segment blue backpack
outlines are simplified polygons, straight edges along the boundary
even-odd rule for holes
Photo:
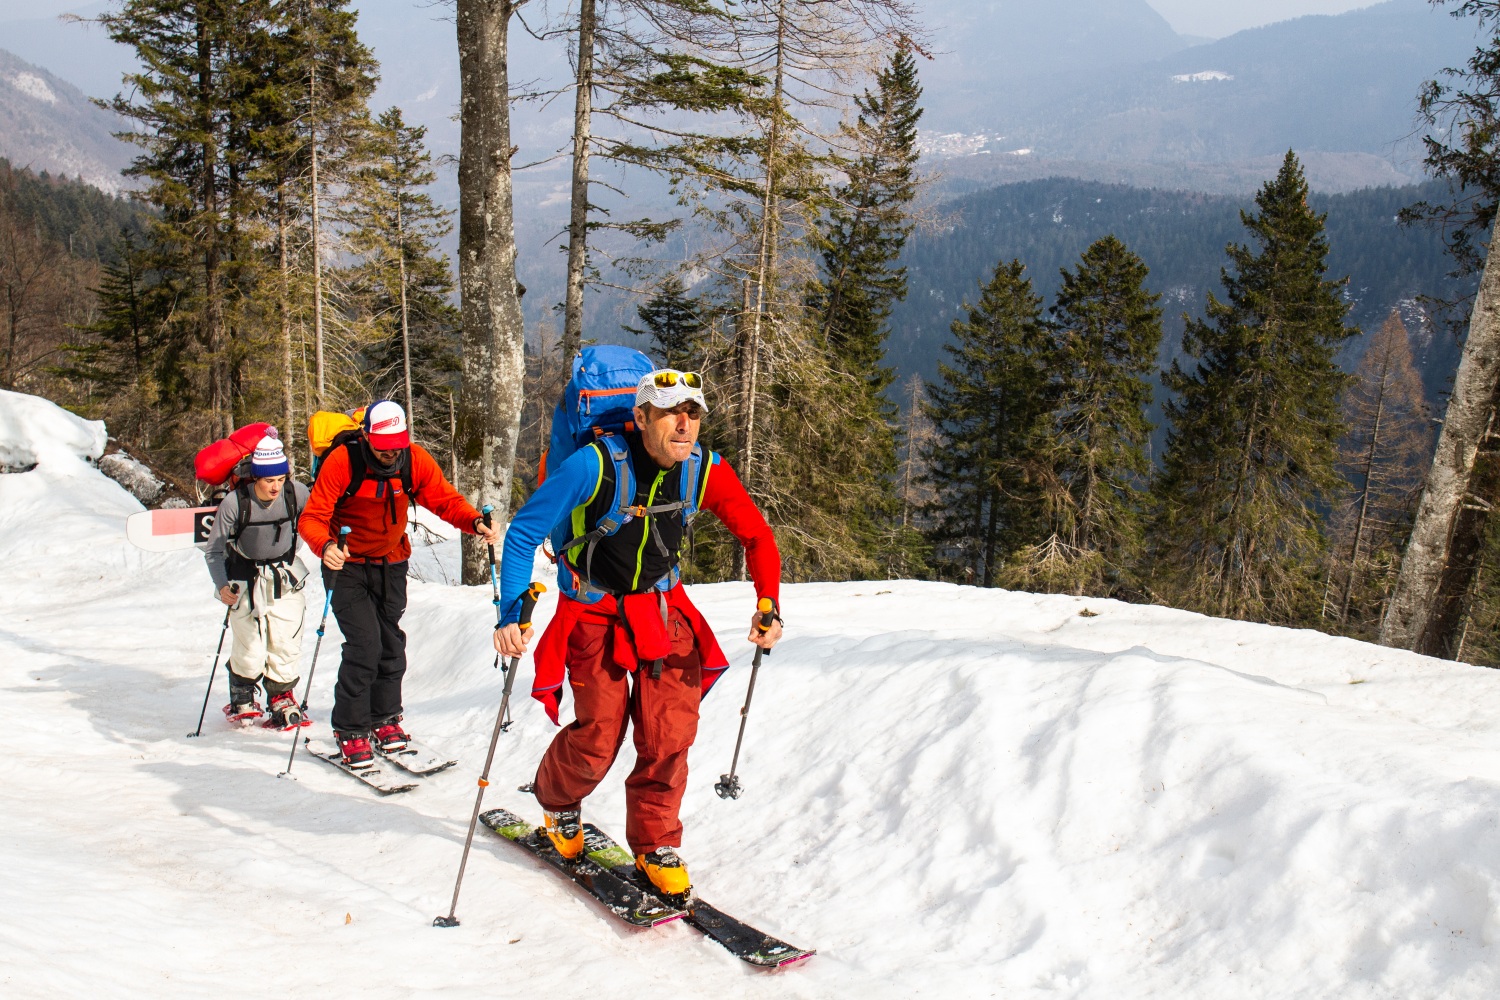
[[[554,527],[550,537],[554,559],[586,545],[581,564],[586,570],[597,542],[618,532],[622,526],[636,517],[679,512],[685,523],[699,510],[704,458],[703,446],[697,444],[683,466],[681,496],[671,502],[644,507],[634,505],[637,484],[623,432],[634,429],[633,412],[636,391],[641,378],[657,369],[649,357],[637,350],[612,344],[584,347],[575,358],[573,372],[554,411],[550,444],[539,471],[539,484],[575,452],[597,441],[615,469],[615,507],[592,528],[575,533],[575,518],[571,515]],[[582,603],[595,603],[605,594],[577,573],[559,574],[562,591]],[[676,569],[654,585],[660,590],[669,589],[677,580]]]
[[[549,447],[542,460],[538,485],[575,452],[608,433],[618,433],[633,427],[633,409],[639,381],[657,367],[648,356],[635,349],[613,345],[586,346],[575,356],[572,373],[554,410]]]

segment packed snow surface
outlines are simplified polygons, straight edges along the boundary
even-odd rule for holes
[[[223,616],[197,551],[150,555],[127,546],[121,525],[139,504],[77,456],[93,427],[28,398],[0,395],[0,447],[31,446],[38,468],[0,477],[0,657],[9,761],[0,794],[0,994],[7,997],[414,996],[1108,998],[1493,997],[1500,988],[1495,949],[1500,930],[1500,674],[1312,633],[1222,621],[1167,609],[907,582],[807,585],[785,590],[786,639],[762,667],[740,767],[745,796],[724,802],[711,785],[728,766],[749,671],[744,632],[754,600],[746,584],[693,587],[692,595],[734,650],[735,667],[706,701],[685,806],[685,856],[703,896],[818,956],[774,976],[749,969],[684,924],[637,932],[621,925],[555,874],[481,828],[468,864],[455,930],[430,926],[447,908],[503,681],[492,667],[490,589],[415,582],[411,591],[407,726],[463,762],[389,800],[305,755],[283,781],[290,735],[226,728],[222,666],[202,739],[184,738],[195,727]],[[484,803],[538,815],[521,793],[554,729],[524,696],[500,742]],[[586,806],[588,818],[621,833],[626,758]],[[326,720],[339,647],[332,619],[313,684],[313,714]],[[454,551],[448,541],[424,554],[430,572]]]

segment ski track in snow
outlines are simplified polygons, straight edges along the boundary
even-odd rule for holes
[[[281,779],[292,735],[226,727],[222,662],[201,739],[191,739],[222,619],[198,551],[146,554],[124,542],[123,519],[140,505],[82,460],[96,429],[35,398],[0,392],[0,428],[40,461],[35,471],[0,475],[0,681],[11,751],[0,799],[0,993],[7,997],[264,995],[268,992],[474,996],[516,995],[759,997],[1490,997],[1498,992],[1494,950],[1500,935],[1500,674],[1310,632],[1223,621],[1162,608],[907,582],[804,585],[786,588],[787,639],[764,662],[739,767],[745,796],[724,802],[711,789],[729,763],[748,676],[750,587],[736,583],[692,588],[735,663],[705,704],[684,810],[685,856],[706,899],[819,956],[777,975],[753,971],[685,925],[638,931],[620,925],[569,884],[480,827],[465,876],[457,930],[430,927],[446,911],[502,686],[490,649],[490,589],[412,582],[409,612],[408,727],[462,764],[388,800],[300,752],[290,781]],[[554,729],[529,697],[529,660],[518,679],[514,729],[501,737],[485,805],[539,814],[515,786],[528,780]],[[324,735],[340,640],[330,615],[310,708]],[[587,804],[587,818],[622,833],[624,759]],[[454,573],[451,541],[419,556],[424,579]],[[323,595],[310,592],[305,664]],[[540,627],[556,604],[550,594],[537,609]]]

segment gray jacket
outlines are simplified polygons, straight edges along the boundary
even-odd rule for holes
[[[298,512],[305,508],[310,491],[304,484],[289,480],[283,495],[268,503],[263,503],[250,492],[250,516],[244,531],[235,539],[230,539],[240,514],[240,495],[238,490],[230,492],[219,505],[206,542],[205,557],[215,589],[223,589],[231,580],[225,563],[230,549],[252,562],[264,562],[295,557],[298,537],[296,521],[288,521],[287,495],[295,491],[295,504]],[[298,587],[306,572],[305,566],[293,567],[293,585]]]

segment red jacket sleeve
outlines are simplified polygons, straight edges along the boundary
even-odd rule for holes
[[[446,522],[466,533],[474,533],[474,522],[483,517],[446,479],[437,463],[425,449],[413,444],[411,450],[413,496],[416,501]]]
[[[707,466],[702,508],[715,514],[745,549],[747,566],[759,597],[769,597],[779,605],[781,562],[778,548],[770,528],[731,466],[721,458]]]
[[[298,523],[298,531],[313,553],[321,558],[324,549],[332,539],[332,522],[335,509],[350,481],[350,470],[347,448],[340,447],[329,451],[323,460]]]

